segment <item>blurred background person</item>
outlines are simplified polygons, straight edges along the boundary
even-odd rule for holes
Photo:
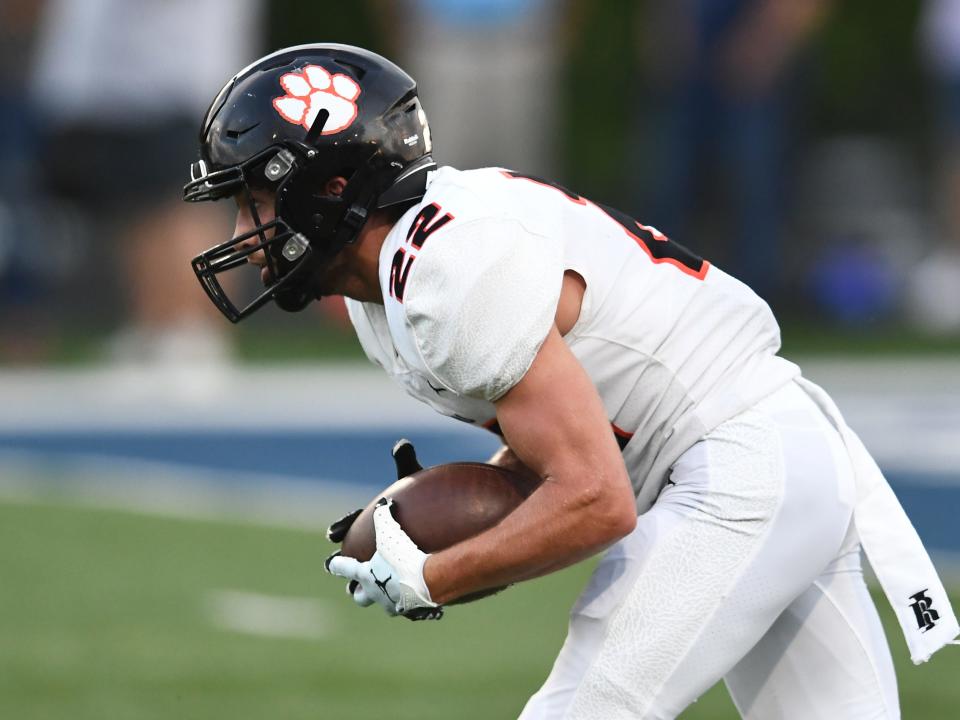
[[[908,283],[907,308],[911,321],[924,330],[940,333],[960,334],[960,0],[929,0],[925,4],[919,34],[921,50],[932,84],[935,125],[933,136],[937,166],[934,170],[937,190],[934,195],[935,238],[928,249],[928,254],[913,269]]]
[[[0,107],[3,111],[0,115],[0,154],[3,158],[0,168],[0,197],[10,197],[22,190],[20,181],[26,174],[32,147],[30,105],[23,102],[26,86],[26,80],[22,71],[22,58],[30,55],[36,21],[41,5],[35,0],[6,0],[0,6]]]
[[[782,300],[784,214],[791,170],[788,161],[792,110],[797,100],[796,72],[804,49],[826,14],[828,0],[678,0],[668,3],[647,3],[639,16],[644,73],[652,96],[649,100],[650,113],[638,113],[636,129],[643,136],[637,140],[642,158],[636,165],[650,171],[636,192],[647,202],[633,201],[644,208],[638,214],[719,264],[771,302]],[[720,245],[705,245],[720,237]]]
[[[219,212],[198,212],[181,204],[178,191],[184,179],[184,169],[193,157],[200,116],[210,98],[238,66],[261,54],[260,0],[46,0],[41,14],[34,67],[30,76],[30,94],[40,129],[38,164],[40,190],[84,212],[91,226],[91,253],[106,287],[87,284],[86,293],[97,298],[97,307],[109,313],[112,291],[120,298],[122,327],[108,341],[107,354],[114,361],[160,363],[221,362],[230,355],[226,329],[212,314],[189,266],[189,258],[226,235],[227,221]]]
[[[43,324],[34,309],[34,301],[43,291],[38,280],[30,270],[28,253],[21,239],[22,215],[18,210],[29,196],[26,180],[33,157],[35,135],[32,108],[24,99],[27,93],[27,82],[23,69],[23,58],[30,55],[40,4],[35,0],[5,0],[0,6],[0,159],[0,292],[0,358],[28,359],[44,353],[39,326]],[[10,332],[15,317],[18,321],[15,330]]]
[[[464,168],[502,166],[548,178],[556,176],[558,164],[558,109],[562,64],[585,3],[580,0],[374,0],[374,14],[387,47],[386,53],[407,69],[416,80],[439,152],[438,163]]]

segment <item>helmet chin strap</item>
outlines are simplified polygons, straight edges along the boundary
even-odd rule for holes
[[[376,193],[368,192],[356,198],[349,206],[335,232],[333,242],[327,245],[327,257],[332,257],[340,253],[345,246],[353,244],[359,239],[362,230],[376,203]],[[313,276],[302,292],[307,297],[300,306],[301,297],[296,300],[298,306],[294,311],[300,310],[312,300],[320,300],[323,296],[322,288],[318,287],[320,276],[325,268],[322,263],[313,267]],[[277,304],[283,309],[288,309],[278,301]]]
[[[437,166],[431,157],[425,157],[405,172],[383,194],[371,189],[353,198],[335,232],[332,242],[326,244],[326,257],[332,257],[340,252],[345,246],[353,244],[358,240],[365,224],[375,210],[417,200],[422,197],[425,191],[428,172]],[[312,300],[320,300],[323,296],[318,280],[325,267],[321,264],[313,267],[311,280],[297,288],[281,288],[275,295],[276,305],[287,312],[297,312],[304,309]],[[298,268],[291,272],[306,271],[306,268]]]
[[[302,290],[296,291],[292,289],[278,292],[274,294],[274,302],[280,309],[286,312],[299,312],[306,308],[309,304],[315,300],[319,300],[322,296],[315,296]]]
[[[287,312],[298,312],[306,308],[309,303],[316,299],[320,299],[320,295],[316,295],[311,291],[315,283],[311,282],[307,284],[295,284],[278,288],[273,294],[274,303],[281,309]],[[291,271],[292,275],[308,271],[305,266],[300,266]]]
[[[325,242],[315,240],[311,242],[311,260],[306,259],[290,270],[288,275],[311,275],[301,282],[289,281],[282,287],[278,287],[273,296],[278,308],[288,312],[297,312],[302,310],[312,301],[321,299],[324,294],[320,284],[321,277],[327,267],[327,262],[342,251],[345,246],[356,242],[375,204],[376,194],[368,192],[353,199],[330,239]]]

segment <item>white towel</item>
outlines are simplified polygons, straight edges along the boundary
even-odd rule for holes
[[[857,435],[848,427],[836,406],[824,390],[804,378],[798,378],[797,383],[811,397],[840,432],[853,464],[856,488],[854,519],[864,551],[901,625],[913,662],[919,664],[928,660],[932,654],[957,637],[960,628],[943,585],[916,531],[879,468]]]

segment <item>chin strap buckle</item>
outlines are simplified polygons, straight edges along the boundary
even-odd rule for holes
[[[359,205],[353,205],[346,211],[342,223],[352,231],[359,231],[366,221],[368,217],[368,213],[367,209]]]

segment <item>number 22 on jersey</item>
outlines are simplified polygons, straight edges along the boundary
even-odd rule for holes
[[[441,207],[435,203],[431,203],[420,210],[411,225],[406,237],[407,247],[400,247],[394,255],[391,266],[389,285],[391,296],[402,303],[409,273],[417,254],[430,235],[440,229],[455,217],[449,213],[441,214]]]

